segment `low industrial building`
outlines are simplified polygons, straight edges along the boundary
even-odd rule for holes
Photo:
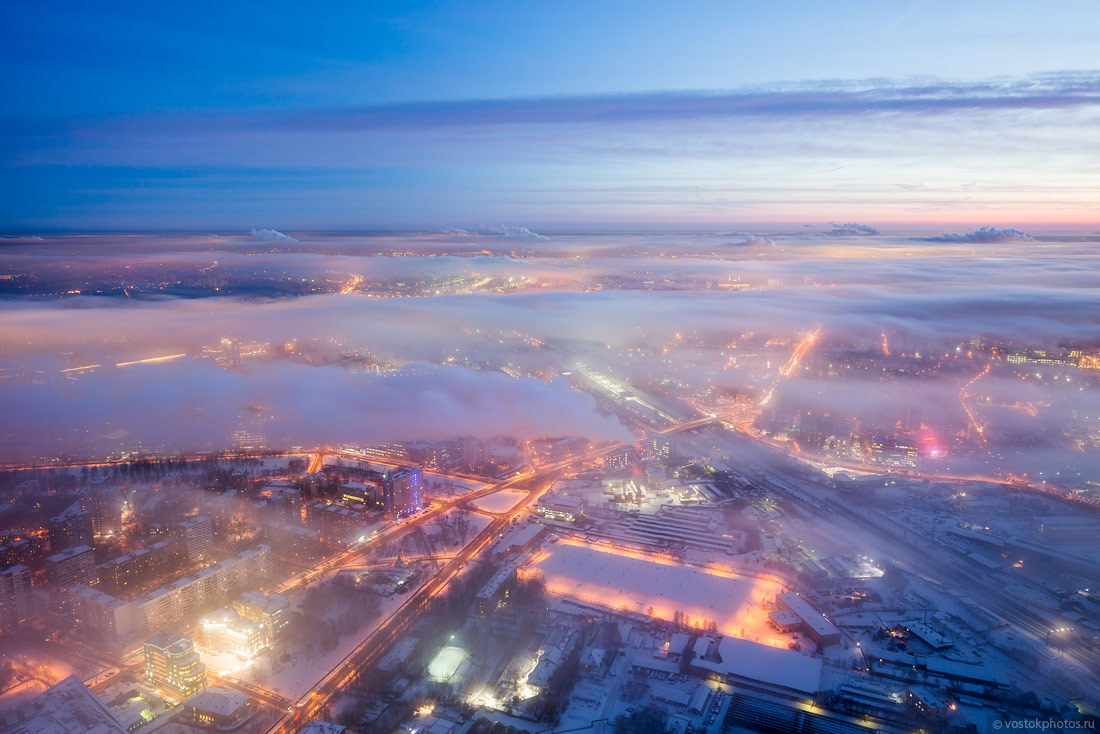
[[[949,705],[939,697],[923,686],[914,686],[906,689],[906,703],[918,712],[922,717],[932,719],[942,719],[949,713]]]
[[[787,592],[776,595],[776,604],[780,610],[788,610],[801,619],[801,631],[821,647],[839,643],[841,639],[840,630],[796,592]]]
[[[584,513],[585,503],[583,499],[556,493],[547,493],[538,500],[537,510],[540,515],[548,519],[566,522],[574,522]]]
[[[59,682],[31,700],[0,712],[0,731],[16,734],[65,734],[83,732],[98,734],[127,734],[127,728],[109,708],[83,684],[77,676],[73,675]]]
[[[769,625],[777,631],[784,633],[790,633],[802,631],[803,621],[801,617],[790,609],[779,609],[769,612]]]
[[[729,636],[718,638],[703,636],[696,640],[691,668],[695,674],[729,683],[740,687],[793,697],[803,697],[817,693],[821,686],[823,664],[821,660],[791,650],[773,647]]]
[[[506,531],[496,545],[493,552],[497,555],[503,555],[517,553],[526,553],[538,545],[548,533],[547,527],[533,523],[529,523]]]
[[[189,722],[204,728],[225,731],[231,731],[240,727],[250,719],[258,710],[256,704],[246,695],[218,687],[210,687],[188,701],[184,706],[178,720],[182,722]]]

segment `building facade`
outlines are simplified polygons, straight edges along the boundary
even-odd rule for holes
[[[386,476],[383,488],[383,497],[385,512],[392,517],[403,517],[413,513],[420,509],[422,505],[422,488],[423,470],[418,467],[407,467],[394,471]]]
[[[93,585],[98,581],[93,549],[87,545],[79,545],[52,555],[46,559],[46,568],[50,586],[54,591],[64,591],[79,585]]]
[[[201,691],[205,685],[205,667],[200,660],[192,640],[182,635],[164,632],[144,643],[146,677],[150,683],[178,695],[181,700],[185,700]]]
[[[49,519],[47,525],[51,549],[55,554],[73,547],[92,544],[94,533],[91,513],[79,510],[71,510]]]
[[[30,611],[31,576],[30,569],[23,565],[15,565],[0,572],[0,621],[5,625],[13,625],[21,623],[28,618]]]

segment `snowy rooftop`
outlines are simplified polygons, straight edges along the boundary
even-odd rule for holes
[[[788,592],[777,595],[777,601],[785,605],[796,614],[820,636],[834,635],[840,632],[822,613],[818,611],[796,592]]]
[[[188,701],[187,705],[202,711],[221,716],[231,716],[249,702],[249,696],[223,688],[210,686],[206,688]]]
[[[545,526],[533,523],[531,523],[516,528],[506,533],[499,543],[500,550],[507,550],[512,547],[521,547],[525,546],[536,538],[541,533],[545,530]]]
[[[0,715],[0,730],[14,734],[124,734],[126,729],[116,716],[75,676],[70,676],[17,708]]]
[[[709,669],[735,679],[757,681],[795,692],[809,694],[816,693],[820,687],[823,665],[822,661],[791,650],[764,645],[728,636],[721,639],[716,646],[715,654],[709,660],[698,657],[692,662],[693,666]],[[704,637],[697,642],[704,642]]]

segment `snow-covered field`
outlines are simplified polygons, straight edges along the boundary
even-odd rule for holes
[[[698,626],[714,623],[722,634],[751,639],[770,645],[785,646],[789,640],[777,636],[769,627],[763,604],[773,599],[779,585],[767,581],[708,572],[700,569],[561,541],[534,559],[527,570],[542,574],[550,592],[607,607],[673,621],[678,613],[688,618],[689,623]]]
[[[490,512],[504,512],[510,510],[528,494],[522,491],[510,490],[503,490],[475,500],[471,504],[477,509]]]
[[[445,497],[457,497],[488,486],[487,482],[443,476],[432,472],[425,472],[424,479],[424,486],[427,493],[432,496]]]

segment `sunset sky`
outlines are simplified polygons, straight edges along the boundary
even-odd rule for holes
[[[1094,230],[1100,225],[1100,7],[1094,2],[758,3],[350,3],[301,13],[301,3],[140,5],[119,11],[77,3],[5,3],[0,24],[4,100],[0,227],[9,233],[74,229],[429,228],[506,225],[538,228],[776,226],[853,222],[903,229],[1000,227]]]

